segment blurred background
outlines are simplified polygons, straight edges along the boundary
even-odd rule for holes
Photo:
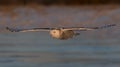
[[[0,66],[5,67],[120,67],[120,35],[119,37],[120,31],[120,4],[119,6],[120,1],[118,0],[0,0]],[[50,27],[97,27],[107,25],[109,24],[116,24],[116,26],[114,27],[99,30],[89,31],[76,31],[80,33],[81,33],[80,36],[75,37],[71,39],[66,40],[62,40],[54,39],[50,37],[49,32],[24,32],[26,33],[18,32],[19,33],[14,32],[10,32],[5,29],[7,27],[23,29],[24,28],[29,28]]]
[[[33,3],[37,4],[50,5],[54,5],[52,4],[59,5],[80,5],[87,4],[85,5],[96,4],[119,4],[120,2],[119,0],[1,0],[0,3],[0,4],[4,5],[13,4],[19,5],[17,4],[24,4],[24,5],[29,4],[33,4]]]

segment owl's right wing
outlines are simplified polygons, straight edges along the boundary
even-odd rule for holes
[[[51,28],[34,28],[28,29],[24,29],[12,28],[6,27],[6,29],[12,32],[29,32],[42,31],[50,31]]]

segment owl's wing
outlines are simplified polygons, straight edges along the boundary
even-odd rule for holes
[[[34,28],[28,29],[24,29],[12,28],[6,27],[6,29],[12,32],[27,32],[40,31],[50,31],[51,28]]]
[[[6,27],[6,29],[12,32],[23,32],[36,31],[48,31],[56,29],[68,30],[72,30],[75,31],[73,30],[80,31],[84,31],[91,30],[102,29],[114,26],[116,26],[116,24],[109,24],[111,25],[107,25],[99,27],[66,27],[52,28],[36,28],[24,29],[12,28]]]
[[[75,31],[73,30],[78,31],[85,31],[92,30],[101,29],[108,28],[114,26],[116,26],[116,24],[109,24],[111,25],[107,25],[99,27],[74,27],[62,28],[65,30],[72,30]]]

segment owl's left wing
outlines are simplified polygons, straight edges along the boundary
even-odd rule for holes
[[[72,30],[75,31],[73,30],[78,31],[85,31],[92,30],[101,29],[108,28],[114,26],[116,26],[116,24],[110,24],[108,25],[107,25],[99,27],[74,27],[62,28],[65,30]]]

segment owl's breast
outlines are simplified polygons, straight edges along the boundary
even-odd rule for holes
[[[71,38],[74,36],[74,32],[70,30],[52,30],[51,29],[50,34],[53,38],[55,38],[63,40]]]

